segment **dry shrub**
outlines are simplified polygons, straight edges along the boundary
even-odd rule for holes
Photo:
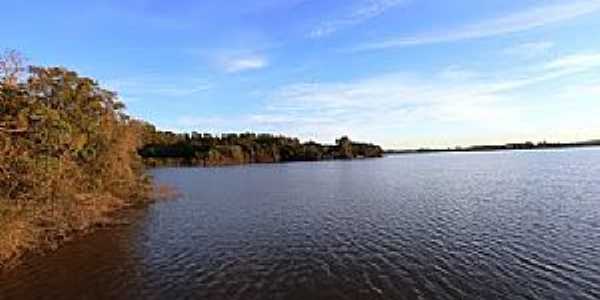
[[[31,218],[23,215],[27,212],[23,208],[5,204],[0,204],[0,228],[3,228],[0,231],[0,268],[4,262],[5,263],[9,261],[23,251],[27,249],[33,248],[36,243],[36,236],[35,227],[30,223]],[[6,199],[2,199],[2,202],[6,202]]]

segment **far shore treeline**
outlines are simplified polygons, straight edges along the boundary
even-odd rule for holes
[[[63,68],[26,66],[20,54],[14,51],[0,53],[0,269],[9,262],[14,262],[26,252],[52,249],[78,232],[84,232],[100,225],[110,223],[108,216],[111,212],[152,199],[153,189],[151,181],[147,176],[145,165],[155,166],[164,164],[207,166],[331,159],[348,159],[362,157],[379,157],[384,153],[378,145],[354,143],[345,137],[339,139],[335,145],[328,146],[315,143],[301,143],[298,139],[264,134],[228,134],[216,137],[205,134],[179,134],[158,131],[149,123],[134,119],[124,113],[124,107],[114,92],[104,89],[93,79],[82,77],[74,72]]]
[[[179,165],[212,166],[234,165],[256,163],[269,163],[299,161],[313,161],[337,159],[350,159],[357,158],[380,157],[384,154],[381,147],[370,144],[353,142],[347,137],[342,137],[336,141],[335,145],[324,145],[313,142],[302,143],[296,138],[266,134],[245,133],[241,134],[224,134],[220,136],[214,136],[210,134],[201,134],[194,132],[190,134],[179,134],[157,131],[150,125],[146,125],[143,136],[145,143],[139,152],[147,165],[155,166],[160,165]]]
[[[600,146],[600,140],[588,140],[590,141],[563,143],[553,143],[544,141],[537,143],[530,142],[516,143],[512,143],[500,145],[478,145],[467,147],[460,147],[440,149],[441,148],[435,149],[427,148],[403,150],[386,150],[385,154],[420,154],[433,153],[456,152],[484,152],[501,151],[524,150],[539,150],[573,148],[595,147]]]

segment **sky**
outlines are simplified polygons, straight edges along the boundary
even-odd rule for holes
[[[306,141],[333,142],[336,137],[347,134],[354,140],[377,143],[387,148],[450,147],[465,145],[534,141],[574,141],[600,138],[600,0],[486,0],[246,0],[228,1],[96,0],[82,1],[0,0],[3,14],[0,24],[0,48],[19,50],[34,65],[63,66],[97,79],[102,86],[117,92],[132,116],[152,122],[160,129],[181,132],[223,133],[252,131],[296,136]]]

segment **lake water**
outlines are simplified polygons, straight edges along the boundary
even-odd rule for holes
[[[134,213],[132,225],[102,231],[69,244],[49,256],[31,258],[22,266],[0,276],[0,299],[110,298],[129,299],[600,299],[600,149],[580,149],[561,151],[459,153],[389,156],[382,159],[261,165],[221,168],[166,168],[153,170],[156,181],[176,186],[183,193],[180,199],[158,203]]]

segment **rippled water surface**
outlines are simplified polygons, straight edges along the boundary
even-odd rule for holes
[[[178,200],[159,203],[135,213],[133,225],[102,231],[69,244],[50,256],[30,258],[25,265],[0,276],[0,299],[71,298],[77,299],[110,298],[133,299],[600,299],[600,149],[585,150],[444,154],[392,156],[374,160],[279,164],[207,169],[197,168],[170,168],[153,170],[156,181],[176,186],[184,195]]]

